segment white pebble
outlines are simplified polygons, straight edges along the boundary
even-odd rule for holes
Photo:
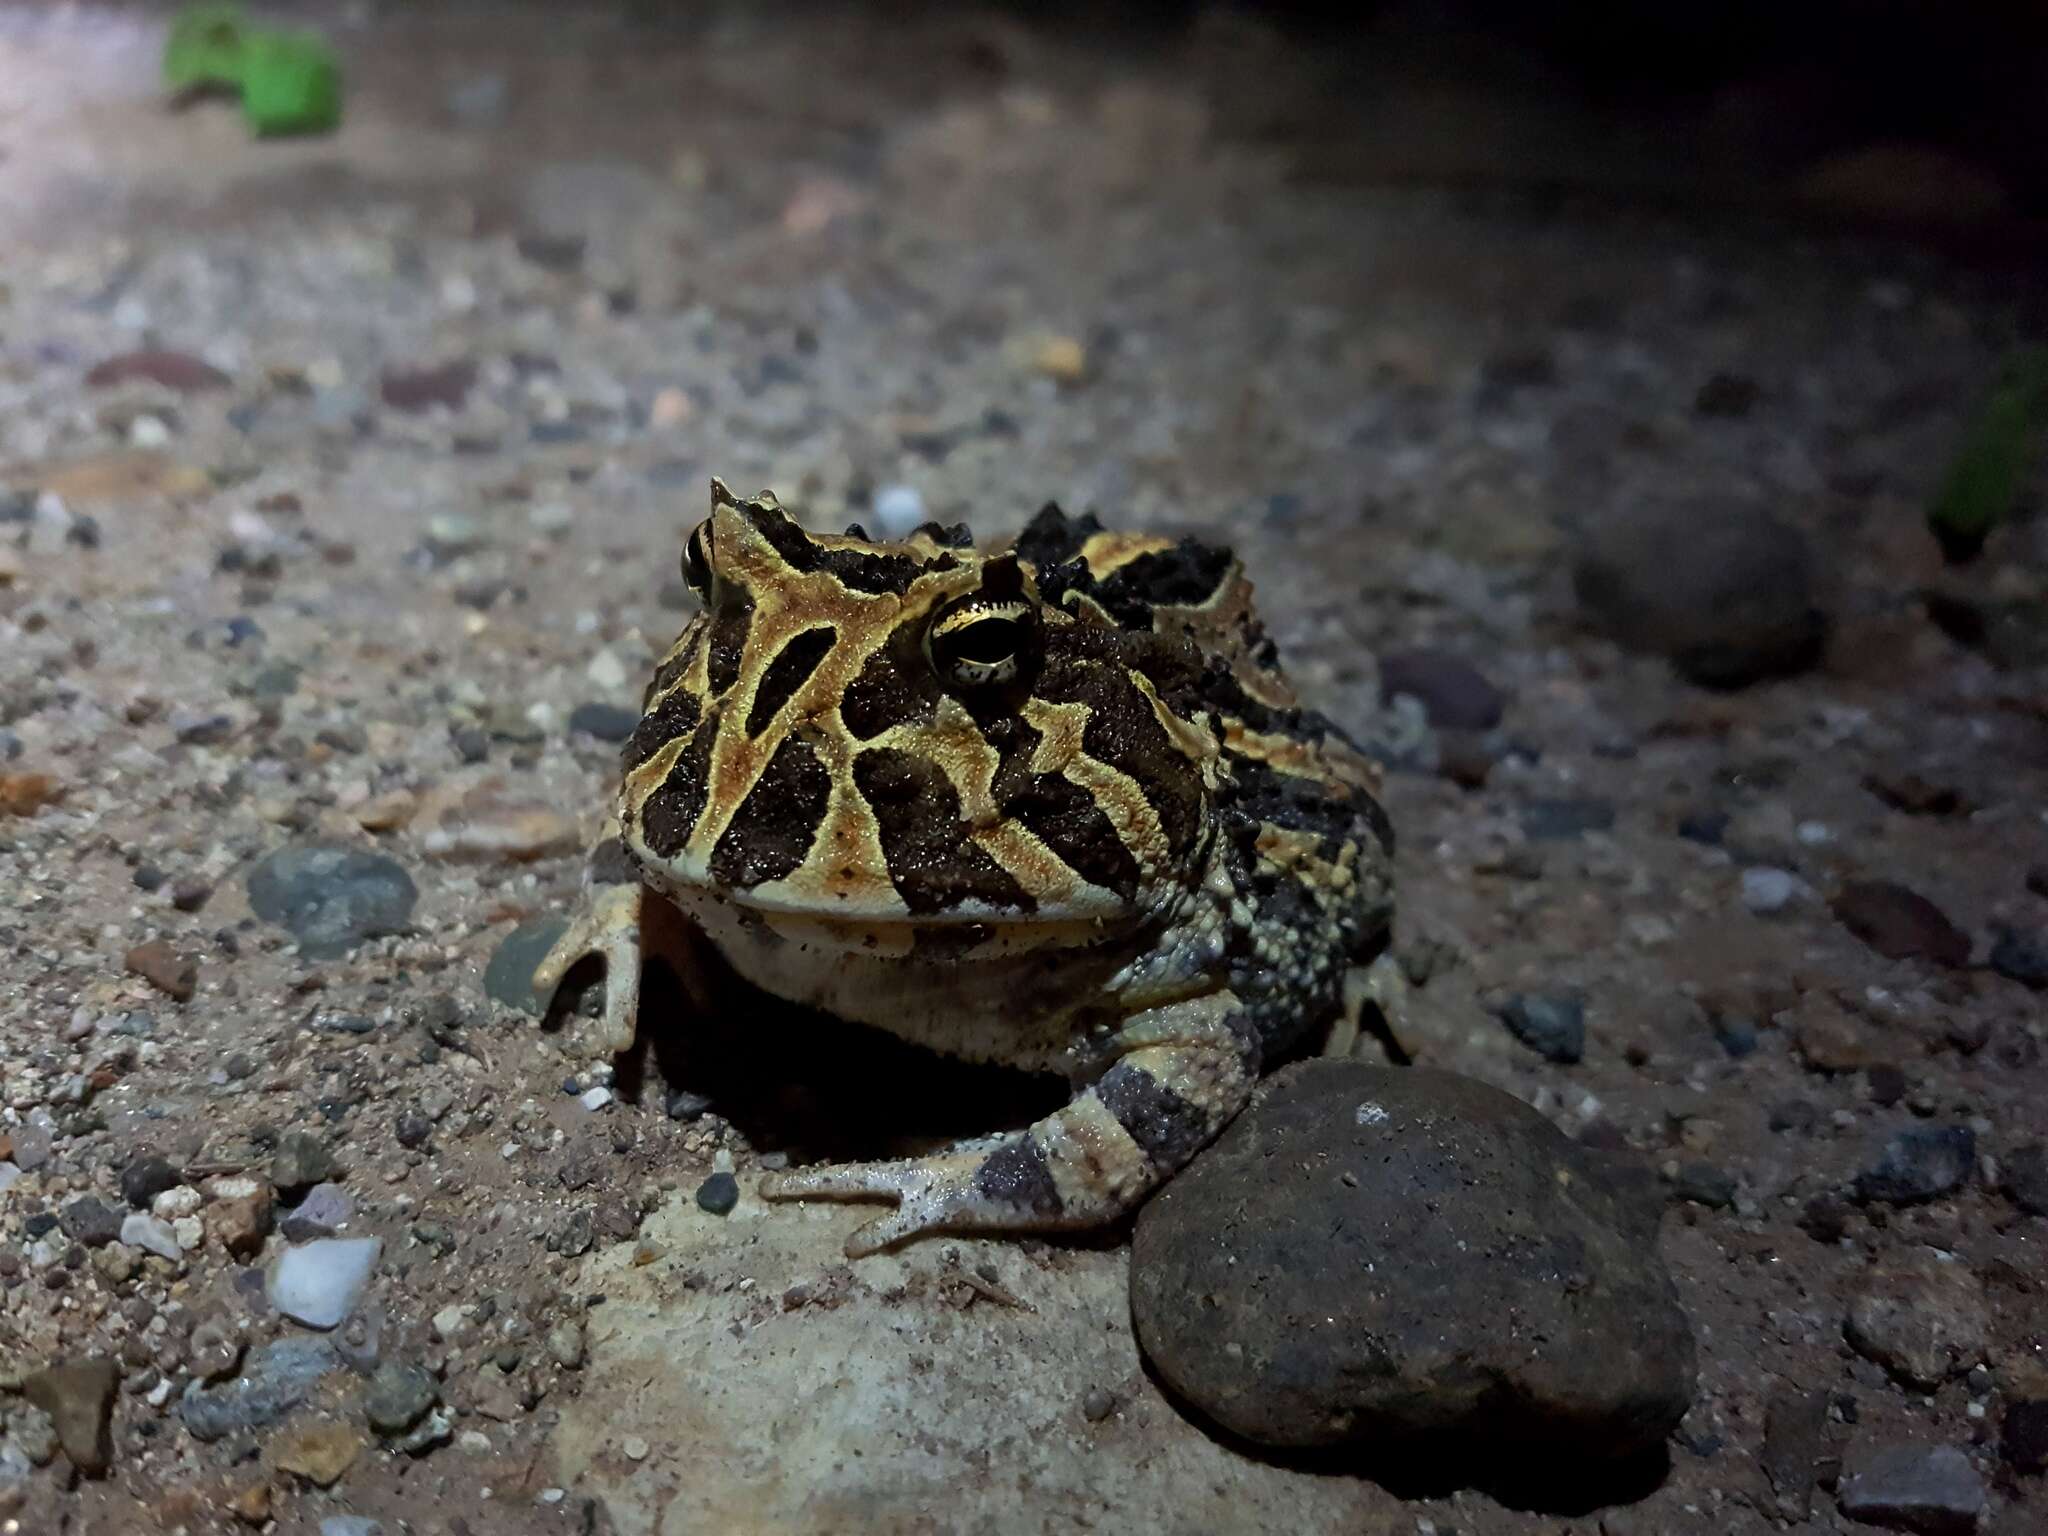
[[[622,1443],[622,1450],[629,1461],[638,1462],[645,1460],[651,1449],[647,1441],[637,1436],[627,1436]]]
[[[154,1197],[151,1206],[152,1213],[165,1220],[173,1220],[196,1213],[203,1202],[199,1190],[189,1185],[179,1185],[162,1191]]]
[[[597,1086],[589,1089],[580,1096],[580,1102],[586,1110],[594,1112],[601,1110],[612,1102],[613,1094],[607,1087]]]
[[[592,683],[606,692],[614,692],[624,687],[629,679],[626,668],[614,652],[607,649],[598,651],[588,664],[586,674]]]
[[[174,1262],[183,1256],[176,1236],[168,1224],[152,1215],[134,1211],[124,1218],[119,1234],[120,1240],[125,1245],[142,1249]]]
[[[372,1237],[351,1239],[319,1239],[284,1251],[270,1267],[265,1291],[279,1311],[315,1329],[333,1328],[350,1314],[366,1286],[381,1253],[381,1239]]]
[[[384,1536],[386,1528],[381,1522],[371,1517],[354,1515],[331,1515],[322,1519],[319,1528],[319,1536]]]
[[[1799,883],[1796,876],[1780,868],[1761,866],[1744,870],[1741,877],[1741,901],[1746,909],[1757,915],[1770,915],[1781,911],[1793,901],[1798,892]]]
[[[489,1454],[492,1449],[491,1443],[487,1436],[477,1430],[465,1430],[457,1437],[456,1445],[459,1450],[471,1454]]]
[[[161,448],[170,441],[171,433],[164,421],[154,415],[140,414],[131,421],[128,435],[131,446],[142,449]]]
[[[901,539],[929,519],[920,492],[913,486],[898,484],[882,488],[875,494],[872,504],[872,520],[875,532],[883,539]]]

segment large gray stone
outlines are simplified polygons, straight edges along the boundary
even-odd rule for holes
[[[250,905],[260,918],[288,927],[298,941],[301,953],[310,958],[332,958],[349,952],[370,938],[401,932],[409,922],[418,891],[407,872],[389,857],[359,849],[317,845],[293,845],[276,851],[251,870],[247,883]]]
[[[1694,1388],[1694,1338],[1656,1251],[1656,1207],[1599,1155],[1568,1140],[1526,1104],[1488,1085],[1447,1073],[1324,1059],[1284,1069],[1215,1145],[1152,1200],[1136,1225],[1131,1298],[1139,1342],[1168,1384],[1197,1409],[1238,1435],[1279,1448],[1427,1440],[1442,1445],[1562,1451],[1584,1458],[1621,1457],[1660,1443],[1687,1410]]]
[[[1838,1497],[1843,1514],[1860,1522],[1926,1536],[1970,1536],[1987,1506],[1983,1484],[1966,1453],[1952,1446],[1926,1447],[1905,1442],[1857,1445],[1848,1453]]]

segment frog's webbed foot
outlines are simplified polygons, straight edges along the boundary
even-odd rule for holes
[[[637,885],[591,886],[570,925],[533,972],[532,987],[537,996],[551,1000],[569,971],[583,959],[594,956],[602,960],[605,970],[604,1008],[597,1030],[597,1044],[604,1053],[616,1055],[631,1049],[637,1036],[643,962],[642,903],[650,897]]]
[[[1256,1050],[1232,1026],[1238,1003],[1226,993],[1174,1003],[1132,1016],[1118,1033],[1118,1059],[1100,1079],[1065,1106],[1025,1130],[955,1145],[928,1157],[812,1168],[768,1175],[759,1186],[764,1199],[894,1200],[896,1209],[855,1230],[844,1246],[849,1257],[867,1256],[921,1233],[937,1231],[1070,1229],[1103,1225],[1133,1207],[1212,1138],[1246,1101],[1257,1072]]]
[[[1362,1036],[1372,1035],[1387,1057],[1401,1064],[1418,1059],[1419,1038],[1409,1021],[1410,983],[1389,950],[1378,956],[1369,966],[1351,968],[1345,975],[1342,1014],[1331,1032],[1324,1054],[1334,1056],[1353,1055]]]

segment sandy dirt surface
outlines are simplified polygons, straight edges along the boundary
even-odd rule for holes
[[[333,140],[258,146],[219,103],[169,114],[156,94],[157,11],[69,7],[0,10],[0,1418],[0,1522],[27,1533],[245,1529],[446,1533],[775,1531],[1631,1533],[1846,1529],[1833,1463],[1953,1447],[2002,1536],[2040,1529],[2048,1499],[2014,1427],[2048,1414],[2042,1139],[2048,1128],[2048,522],[2022,519],[1965,571],[1946,570],[1920,519],[1944,463],[2042,294],[2012,268],[1822,224],[1636,214],[1609,201],[1302,175],[1329,155],[1246,99],[1315,99],[1314,51],[1239,21],[1099,40],[984,17],[742,9],[654,27],[605,18],[327,15],[350,71],[349,119]],[[831,528],[905,502],[1004,535],[1049,498],[1120,524],[1201,531],[1238,547],[1301,690],[1385,757],[1416,1054],[1507,1088],[1572,1135],[1644,1160],[1671,1197],[1660,1242],[1700,1345],[1699,1394],[1651,1488],[1563,1476],[1545,1499],[1405,1488],[1221,1445],[1161,1393],[1130,1336],[1126,1241],[932,1241],[848,1266],[838,1248],[861,1212],[763,1205],[752,1186],[764,1165],[1015,1122],[1019,1092],[795,1022],[731,1017],[695,1047],[676,1024],[615,1076],[485,983],[499,945],[567,908],[615,766],[617,723],[685,615],[677,556],[715,474]],[[1694,629],[1722,626],[1793,670],[1729,692],[1607,638],[1573,568],[1616,527],[1699,528],[1623,573]],[[1905,1385],[1891,1345],[1844,1326],[1873,1269],[1927,1261],[1963,1276],[1972,1318],[1933,1382]],[[265,1267],[326,1234],[381,1244],[340,1329],[315,1334],[272,1306]],[[265,901],[280,852],[318,845],[366,856],[292,889],[382,891],[322,946]],[[116,1364],[103,1459],[68,1424],[15,1390],[48,1365]],[[1867,1199],[1886,1140],[1917,1129],[1967,1149],[1922,1199]],[[1514,994],[1581,1004],[1581,1059],[1550,1060],[1501,1022]],[[1809,1513],[1765,1431],[1797,1391],[1823,1398]],[[1821,659],[1785,654],[1777,617],[1815,608],[1832,621]],[[1918,1291],[1891,1333],[1951,1329],[1943,1292]],[[1415,652],[1416,698],[1383,698],[1381,660]],[[276,1384],[308,1338],[336,1352],[293,1393]],[[714,1170],[738,1176],[729,1216],[698,1203]],[[1703,579],[1740,568],[1761,618]],[[1774,518],[1764,552],[1711,532]]]

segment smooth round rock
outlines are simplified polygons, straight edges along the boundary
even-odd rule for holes
[[[568,928],[568,918],[553,914],[531,919],[509,932],[495,949],[485,969],[483,984],[488,996],[509,1007],[536,1016],[546,1013],[547,1001],[536,993],[532,984],[533,972]]]
[[[1482,1460],[1498,1445],[1598,1459],[1627,1456],[1662,1442],[1690,1406],[1696,1374],[1693,1335],[1655,1248],[1658,1202],[1652,1182],[1567,1139],[1529,1106],[1490,1086],[1451,1073],[1318,1059],[1282,1070],[1215,1144],[1149,1202],[1136,1225],[1131,1266],[1132,1313],[1139,1342],[1172,1390],[1224,1428],[1269,1447],[1306,1448],[1353,1442],[1467,1447]]]
[[[1816,598],[1816,562],[1804,534],[1766,512],[1729,503],[1642,508],[1592,534],[1578,555],[1573,578],[1578,605],[1590,622],[1632,649],[1663,654],[1689,679],[1707,686],[1732,687],[1811,666],[1821,655],[1828,625]]]
[[[383,855],[341,847],[296,844],[274,852],[249,872],[247,887],[251,907],[261,919],[283,925],[292,932],[307,958],[334,958],[348,953],[367,940],[403,931],[417,899],[417,887],[401,865]]]

